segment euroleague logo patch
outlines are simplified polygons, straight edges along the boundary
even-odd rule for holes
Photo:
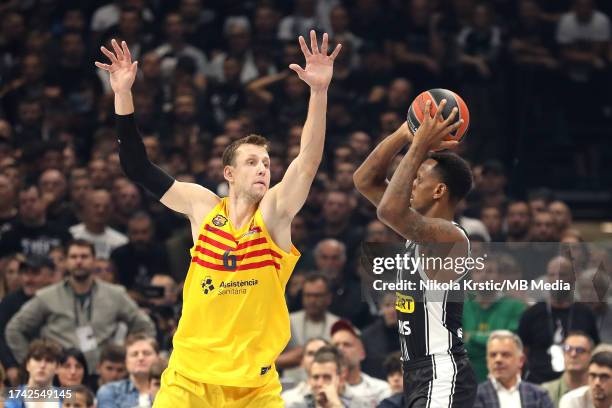
[[[215,226],[219,227],[223,227],[227,222],[228,221],[227,218],[219,214],[217,214],[212,220],[212,222]]]
[[[211,292],[215,289],[212,278],[209,276],[208,276],[202,281],[201,286],[205,295],[206,295]]]

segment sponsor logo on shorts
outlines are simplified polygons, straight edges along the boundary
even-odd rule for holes
[[[415,303],[414,298],[410,296],[399,294],[401,293],[396,293],[396,307],[395,305],[396,310],[405,313],[414,313]]]

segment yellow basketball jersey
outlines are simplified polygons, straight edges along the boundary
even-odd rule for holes
[[[200,228],[198,240],[191,249],[192,259],[183,290],[183,312],[173,340],[173,350],[169,365],[182,375],[198,382],[230,386],[257,387],[266,384],[270,379],[274,370],[274,362],[286,345],[290,337],[290,323],[284,293],[287,282],[300,255],[299,251],[293,246],[288,254],[274,243],[263,221],[261,211],[257,209],[251,220],[240,230],[234,229],[228,216],[228,198],[224,198],[205,218]]]

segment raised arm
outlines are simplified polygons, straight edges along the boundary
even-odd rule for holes
[[[354,173],[353,179],[356,189],[374,205],[378,206],[382,198],[387,186],[387,173],[393,159],[404,146],[412,141],[413,135],[409,130],[406,121],[396,131],[384,139],[369,155],[366,159]]]
[[[192,219],[196,219],[194,206],[197,202],[201,209],[212,209],[219,199],[214,193],[196,184],[179,182],[150,161],[135,123],[133,99],[131,91],[137,72],[137,61],[132,62],[131,55],[125,40],[120,46],[113,38],[112,43],[114,53],[101,46],[102,51],[109,59],[112,64],[94,63],[97,67],[109,72],[111,87],[115,95],[115,112],[117,116],[117,129],[119,141],[119,153],[121,166],[128,178],[144,187],[169,208],[187,215]]]
[[[453,226],[451,222],[442,219],[425,217],[409,206],[412,193],[413,183],[417,175],[417,171],[427,157],[429,151],[440,145],[443,138],[461,125],[462,121],[453,124],[456,113],[456,107],[445,121],[441,116],[446,102],[443,99],[434,118],[430,116],[431,101],[427,101],[424,115],[425,119],[416,132],[412,144],[393,175],[381,199],[377,209],[377,215],[380,220],[405,238],[413,241],[425,243],[438,242],[457,242],[465,239],[458,229]],[[458,143],[452,141],[445,144],[449,147]]]
[[[300,78],[310,86],[310,97],[307,118],[302,131],[299,154],[289,166],[282,180],[268,192],[262,201],[262,210],[265,218],[272,220],[284,220],[290,222],[304,204],[310,188],[322,159],[324,145],[326,122],[327,92],[333,73],[333,63],[341,48],[339,44],[328,57],[328,35],[324,34],[320,51],[318,47],[315,31],[310,31],[311,51],[302,36],[298,39],[306,60],[306,65],[304,69],[296,64],[291,64],[290,68],[297,73]]]

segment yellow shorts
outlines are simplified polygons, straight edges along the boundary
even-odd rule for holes
[[[267,384],[261,387],[253,388],[235,387],[195,382],[183,376],[170,367],[163,372],[161,379],[161,387],[155,398],[153,408],[226,408],[284,408],[284,402],[280,396],[282,388],[278,376]]]

